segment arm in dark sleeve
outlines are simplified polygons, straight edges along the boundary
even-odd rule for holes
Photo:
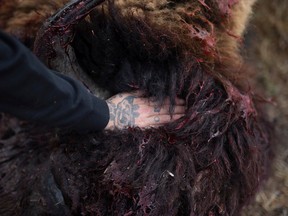
[[[37,122],[50,126],[64,127],[72,130],[85,131],[92,131],[104,129],[108,122],[109,118],[109,109],[106,102],[97,98],[93,95],[79,82],[63,75],[54,72],[45,67],[27,48],[15,39],[7,35],[0,31],[0,111],[12,114],[20,118]]]

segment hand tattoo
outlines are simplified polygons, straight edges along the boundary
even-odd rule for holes
[[[140,116],[140,113],[136,111],[139,109],[139,105],[135,104],[133,104],[134,100],[137,97],[133,96],[127,96],[118,103],[114,104],[111,100],[107,101],[109,106],[110,114],[110,121],[112,121],[114,126],[118,128],[122,129],[128,126],[135,126],[135,119]],[[122,98],[121,95],[120,98]]]
[[[159,116],[155,116],[154,119],[154,120],[156,123],[160,122],[160,117]]]
[[[155,112],[159,113],[161,109],[161,107],[157,107],[159,106],[155,107],[154,108],[154,112]]]

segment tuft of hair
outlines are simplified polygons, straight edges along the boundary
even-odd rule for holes
[[[266,125],[251,93],[240,86],[246,81],[239,76],[246,73],[244,66],[239,67],[240,58],[235,47],[226,52],[226,47],[219,46],[226,40],[240,42],[226,32],[234,29],[237,34],[243,34],[232,13],[237,10],[241,11],[240,1],[194,1],[190,0],[166,1],[119,1],[107,1],[101,8],[93,11],[75,27],[75,36],[72,45],[80,65],[99,85],[113,93],[140,90],[148,97],[154,97],[160,104],[169,96],[171,103],[171,115],[176,96],[186,100],[187,109],[184,117],[159,128],[142,129],[135,127],[112,131],[106,131],[85,135],[73,134],[62,131],[49,131],[16,121],[3,115],[2,121],[7,122],[0,134],[13,134],[8,138],[1,135],[0,172],[0,213],[30,215],[36,214],[75,215],[171,215],[224,216],[239,215],[241,208],[253,198],[260,184],[267,174],[269,157],[269,136]],[[236,64],[230,64],[234,58]]]
[[[53,0],[49,1],[43,0],[1,0],[0,13],[0,28],[6,32],[15,36],[28,47],[32,48],[37,32],[45,20],[53,14],[56,10],[64,5],[68,0]]]

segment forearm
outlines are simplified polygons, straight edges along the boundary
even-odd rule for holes
[[[0,111],[7,112],[24,119],[31,120],[51,126],[66,127],[72,129],[85,131],[98,130],[104,129],[109,119],[109,111],[106,102],[96,98],[86,90],[86,89],[81,83],[63,75],[57,74],[47,68],[26,48],[19,42],[0,32]]]

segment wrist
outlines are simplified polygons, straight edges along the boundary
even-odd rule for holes
[[[114,104],[108,100],[106,101],[109,113],[109,119],[105,128],[103,129],[106,130],[111,130],[115,128],[114,122],[115,118],[115,104]]]

